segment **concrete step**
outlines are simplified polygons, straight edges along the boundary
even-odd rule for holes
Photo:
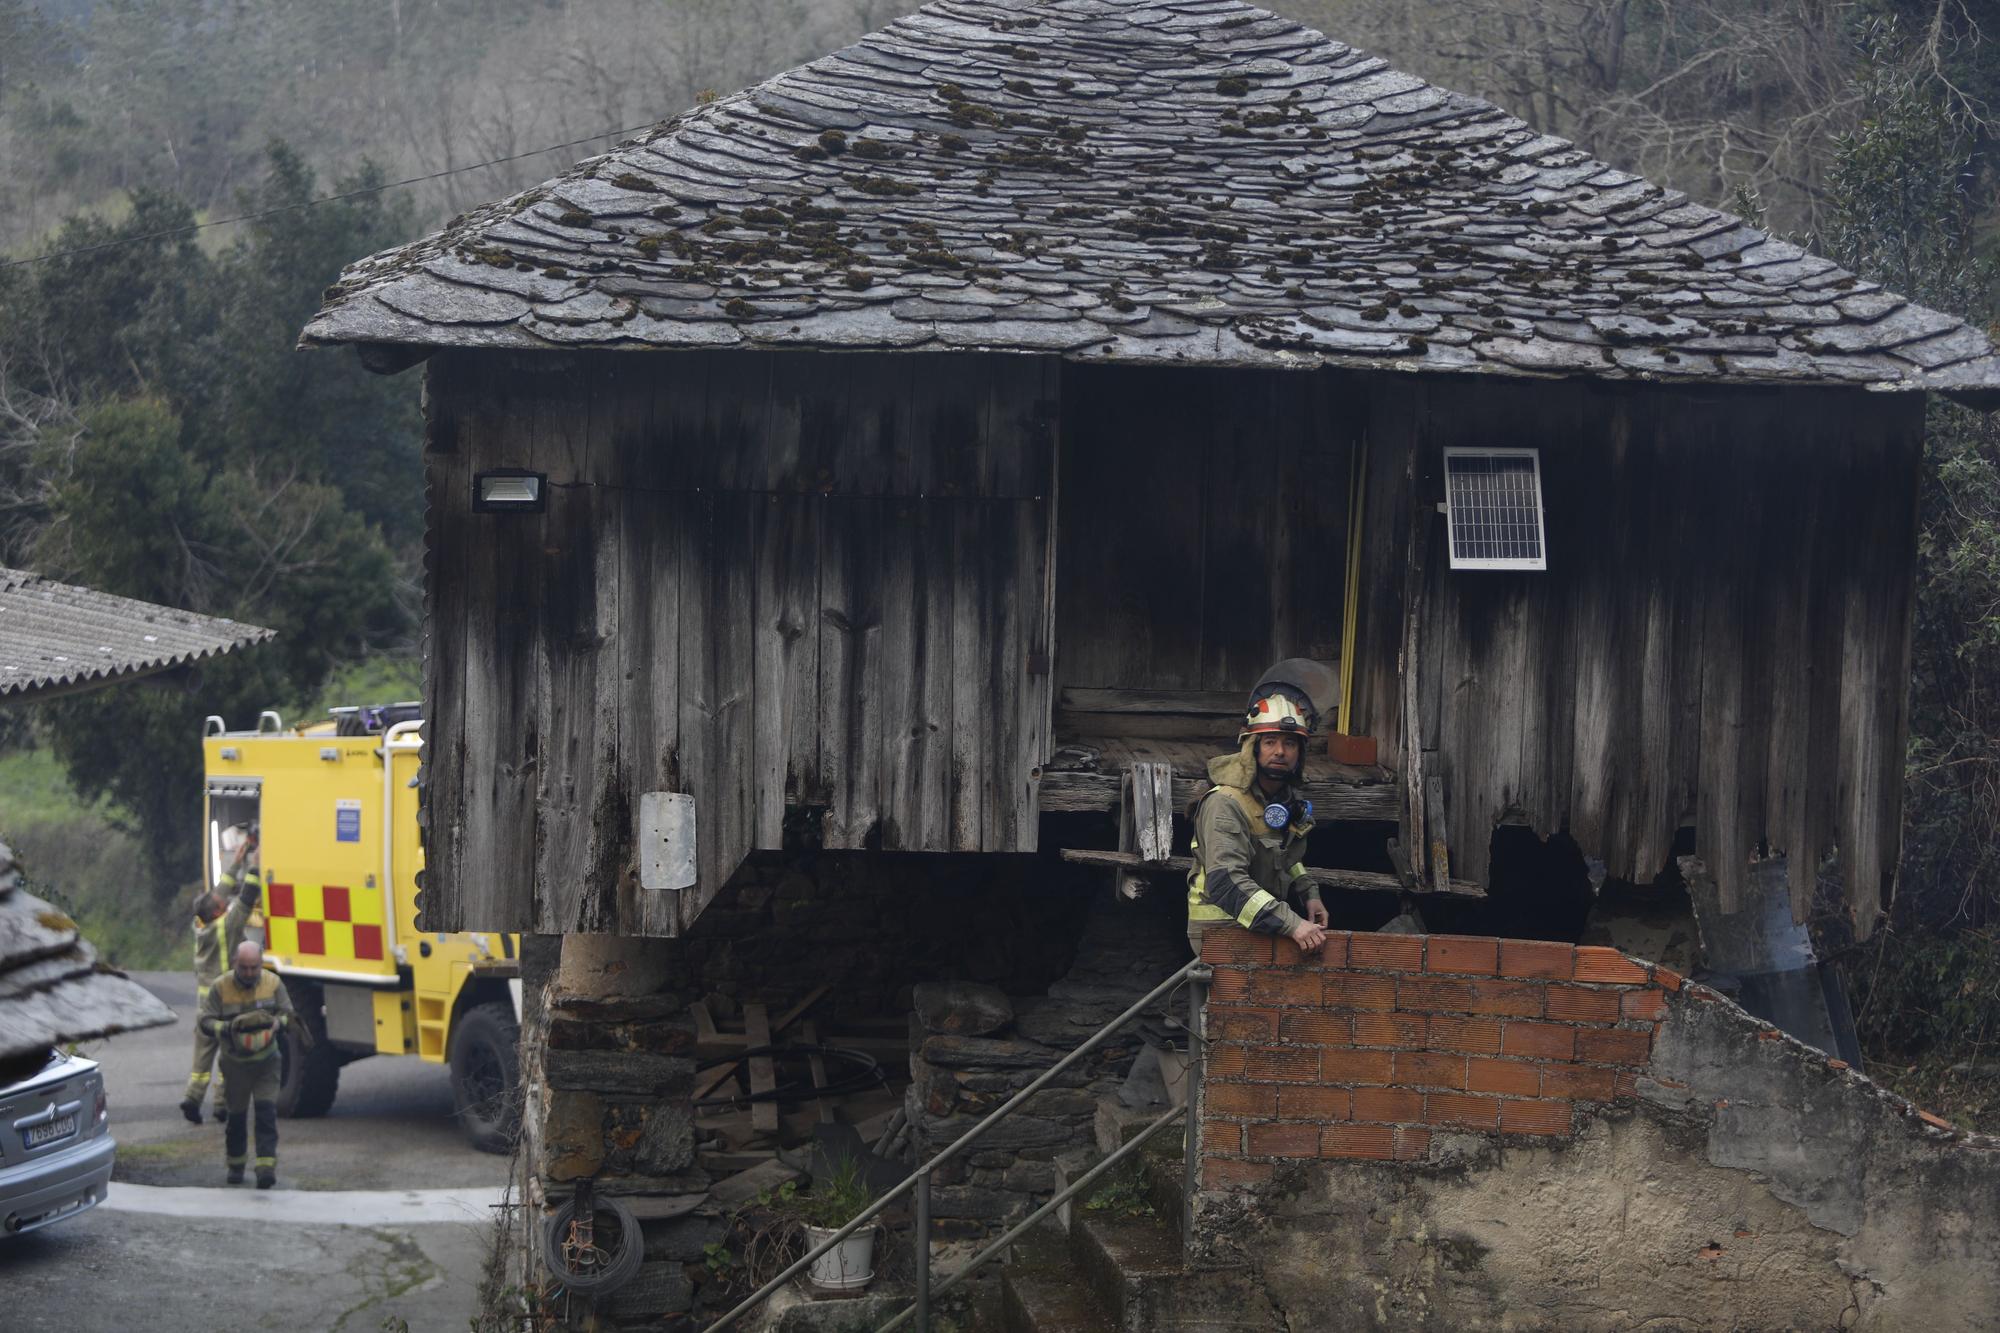
[[[1114,1217],[1090,1212],[1087,1208],[1076,1213],[1070,1232],[1070,1254],[1092,1291],[1110,1309],[1116,1327],[1131,1333],[1148,1333],[1152,1325],[1144,1321],[1150,1288],[1182,1275],[1182,1255],[1175,1221],[1145,1216]]]
[[[1089,1285],[1060,1242],[1038,1237],[1016,1244],[1011,1258],[1003,1269],[1001,1323],[1004,1333],[1116,1333],[1118,1328],[1090,1290]]]
[[[1128,1313],[1124,1328],[1152,1333],[1287,1333],[1289,1326],[1272,1305],[1267,1294],[1253,1282],[1232,1274],[1213,1273],[1177,1274],[1167,1278],[1149,1280],[1141,1285],[1139,1305]]]

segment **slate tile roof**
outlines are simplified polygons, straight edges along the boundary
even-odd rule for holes
[[[352,265],[303,334],[303,342],[509,348],[643,347],[984,348],[1151,362],[1363,366],[1758,383],[1842,383],[2000,397],[2000,360],[1983,332],[1905,300],[1735,218],[1607,165],[1480,100],[1434,87],[1291,21],[1231,0],[941,0],[846,49],[679,116],[548,183],[458,218],[440,233]]]
[[[0,568],[0,703],[64,693],[166,670],[273,638],[275,631],[227,619],[200,615],[52,581],[32,573]]]

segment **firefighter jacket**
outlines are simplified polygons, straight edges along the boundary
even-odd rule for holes
[[[296,1016],[286,986],[274,971],[262,970],[253,986],[243,987],[232,968],[217,979],[199,1005],[197,1022],[203,1031],[217,1036],[223,1057],[240,1063],[260,1062],[274,1058],[278,1052],[278,1034]]]
[[[223,945],[222,970],[232,966],[236,948],[248,938],[262,945],[268,944],[265,918],[259,907],[262,888],[257,871],[237,871],[235,883],[238,892],[223,915]]]
[[[224,918],[219,916],[205,923],[197,916],[193,921],[193,963],[198,995],[206,992],[224,969],[223,954]]]
[[[1216,757],[1208,765],[1212,789],[1198,801],[1193,814],[1193,864],[1188,883],[1188,910],[1190,930],[1228,921],[1263,934],[1288,935],[1302,920],[1286,898],[1294,898],[1299,906],[1319,899],[1319,887],[1307,876],[1303,864],[1311,819],[1295,819],[1279,830],[1265,822],[1266,797],[1252,789],[1256,775],[1253,737],[1236,754]],[[1288,787],[1274,800],[1280,804],[1295,803],[1296,793]]]

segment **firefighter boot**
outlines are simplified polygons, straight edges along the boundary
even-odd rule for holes
[[[201,1105],[192,1099],[185,1099],[178,1105],[186,1121],[199,1126],[202,1122]]]
[[[228,1184],[235,1185],[243,1183],[245,1176],[245,1167],[243,1163],[232,1162],[227,1165],[226,1180]]]
[[[257,1189],[271,1189],[276,1183],[275,1166],[258,1166],[255,1175]]]

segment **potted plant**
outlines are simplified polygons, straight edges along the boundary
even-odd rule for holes
[[[851,1157],[843,1157],[815,1179],[810,1190],[793,1196],[789,1205],[805,1230],[808,1252],[817,1248],[868,1207],[872,1200],[861,1166]],[[872,1257],[877,1229],[872,1223],[856,1230],[811,1264],[807,1273],[811,1284],[822,1290],[846,1292],[863,1289],[874,1276]]]

